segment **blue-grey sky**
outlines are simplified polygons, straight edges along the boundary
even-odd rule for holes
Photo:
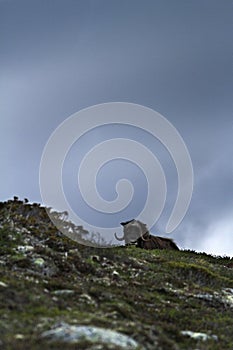
[[[22,198],[27,197],[32,201],[41,202],[39,183],[39,165],[44,146],[54,129],[70,115],[86,107],[105,102],[117,101],[137,103],[154,109],[167,118],[176,128],[184,139],[192,159],[195,178],[193,196],[189,210],[181,224],[171,235],[181,247],[216,254],[233,255],[233,165],[232,161],[233,131],[233,98],[232,59],[233,55],[232,36],[233,27],[231,2],[227,0],[111,0],[82,1],[68,0],[0,0],[0,109],[1,123],[0,136],[1,178],[0,199],[5,200],[17,195]],[[177,184],[173,164],[167,168],[168,189],[172,192]],[[165,214],[153,231],[163,234],[163,223],[169,214]],[[160,149],[161,163],[170,163]],[[134,199],[138,211],[138,201],[143,197],[142,193]],[[125,166],[118,166],[120,175]]]

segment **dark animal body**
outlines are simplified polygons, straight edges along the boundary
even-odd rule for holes
[[[120,223],[124,228],[124,235],[120,239],[115,233],[115,238],[120,241],[125,240],[125,245],[134,245],[140,248],[145,249],[166,249],[179,250],[178,246],[174,242],[173,240],[165,237],[154,236],[150,234],[146,225],[138,220],[133,219],[129,221]]]
[[[168,238],[150,235],[149,232],[142,237],[139,237],[136,242],[136,246],[145,249],[172,249],[179,250],[178,246],[175,244],[173,240]]]

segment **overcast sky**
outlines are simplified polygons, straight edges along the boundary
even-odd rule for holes
[[[39,183],[39,166],[43,148],[54,129],[70,115],[86,107],[105,102],[120,101],[140,104],[158,111],[172,123],[184,139],[192,160],[194,171],[194,188],[192,200],[188,212],[180,225],[171,235],[180,247],[216,254],[233,256],[233,98],[232,59],[233,55],[232,34],[233,30],[232,11],[232,2],[227,0],[97,0],[93,1],[83,0],[0,0],[0,109],[1,123],[0,136],[1,176],[0,199],[6,200],[16,195],[22,198],[27,197],[31,201],[41,202]],[[168,190],[174,191],[177,182],[173,164],[167,169]],[[153,233],[163,234],[163,223],[169,215],[166,211],[160,222],[152,229]],[[136,212],[143,197],[143,192],[134,198]],[[119,169],[119,174],[123,176],[124,162],[111,173]],[[168,163],[170,159],[165,156],[161,163]],[[137,181],[145,182],[139,174]],[[163,151],[158,149],[161,158]]]

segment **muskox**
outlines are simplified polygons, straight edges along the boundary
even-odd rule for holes
[[[135,245],[140,248],[147,249],[168,249],[179,250],[179,249],[172,239],[166,238],[164,237],[154,236],[150,234],[146,225],[138,220],[134,219],[126,222],[121,222],[121,224],[124,228],[124,232],[123,237],[118,238],[115,232],[115,238],[119,241],[125,241],[125,245]]]

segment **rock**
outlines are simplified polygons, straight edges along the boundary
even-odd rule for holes
[[[61,295],[74,294],[74,290],[71,290],[65,289],[63,290],[56,290],[52,292],[52,294],[57,295]]]
[[[129,337],[120,333],[116,332],[112,330],[102,328],[90,326],[78,326],[70,325],[65,323],[61,323],[61,324],[57,326],[53,329],[42,333],[42,338],[48,338],[52,341],[63,341],[69,343],[77,343],[80,341],[85,340],[94,343],[112,344],[117,346],[123,349],[131,350],[135,349],[139,349],[139,345],[136,341]]]
[[[93,255],[92,257],[91,255],[91,259],[95,262],[100,262],[100,257],[97,255]]]
[[[194,295],[196,298],[202,299],[208,301],[212,301],[214,297],[215,296],[208,293],[199,293]]]
[[[18,340],[20,340],[24,339],[24,335],[22,334],[15,334],[14,338]]]
[[[218,339],[219,338],[215,335],[209,335],[205,333],[198,332],[194,332],[186,330],[185,331],[181,331],[181,334],[187,336],[188,336],[196,340],[206,341],[210,339],[213,339],[217,341]]]
[[[9,286],[5,283],[1,281],[0,282],[0,287],[6,287]]]
[[[224,288],[223,291],[223,302],[225,302],[228,306],[233,307],[233,288]]]
[[[36,258],[33,262],[34,264],[40,267],[43,267],[45,262],[46,261],[42,258]]]
[[[112,273],[112,275],[116,277],[117,276],[119,276],[119,274],[115,269]]]
[[[24,253],[27,252],[35,250],[34,249],[34,247],[29,245],[24,245],[26,246],[19,246],[18,245],[17,250]]]
[[[84,293],[79,296],[79,300],[82,301],[86,302],[88,304],[92,305],[96,305],[96,303],[91,297],[91,296],[85,293]]]

